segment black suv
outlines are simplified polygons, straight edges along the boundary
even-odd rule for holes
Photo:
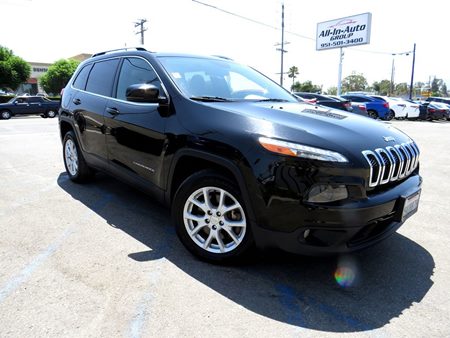
[[[150,193],[164,203],[171,206],[173,221],[182,243],[197,256],[210,261],[227,261],[239,258],[253,246],[280,248],[294,253],[315,254],[349,252],[367,247],[389,236],[411,215],[417,210],[422,180],[419,174],[419,149],[412,139],[392,126],[348,113],[298,102],[290,93],[255,70],[222,57],[205,57],[189,55],[154,53],[139,49],[101,52],[82,63],[64,90],[59,120],[65,166],[70,179],[76,182],[84,182],[92,177],[96,170],[105,171]]]

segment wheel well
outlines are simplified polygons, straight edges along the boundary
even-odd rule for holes
[[[214,170],[232,180],[237,183],[236,178],[230,170],[223,166],[214,162],[197,157],[191,156],[184,156],[179,159],[174,170],[172,177],[172,181],[170,187],[170,202],[172,202],[174,196],[177,190],[183,181],[191,175],[201,170],[208,169]]]
[[[68,131],[73,131],[73,129],[71,125],[67,122],[62,121],[60,124],[61,139],[63,139],[65,135]]]

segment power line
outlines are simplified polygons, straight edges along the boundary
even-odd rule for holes
[[[280,30],[280,28],[254,19],[250,18],[244,16],[218,7],[213,5],[209,4],[196,0],[191,0],[194,2],[214,9],[227,14],[240,18],[244,20],[264,26],[275,30]],[[306,39],[315,41],[314,40],[316,39],[309,37],[305,36],[297,33],[285,30],[285,33],[287,33]]]
[[[280,28],[245,16],[223,9],[213,5],[196,0],[191,0],[194,2],[200,4],[204,6],[209,7],[224,13],[237,17],[250,22],[254,23],[276,30],[280,30]],[[365,50],[356,48],[352,48],[350,50],[364,53],[377,54],[387,55],[398,54],[398,53],[379,51],[369,50]],[[308,40],[314,41],[317,39],[307,36],[291,31],[286,30],[283,32]]]

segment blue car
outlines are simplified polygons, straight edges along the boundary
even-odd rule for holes
[[[351,101],[361,103],[365,103],[367,110],[368,116],[375,119],[379,118],[385,120],[391,120],[394,116],[389,107],[389,103],[383,100],[372,97],[366,95],[358,94],[349,94],[347,95],[342,95],[342,97]]]

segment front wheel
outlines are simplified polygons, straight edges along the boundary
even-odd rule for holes
[[[187,178],[180,186],[175,196],[172,208],[172,217],[179,238],[186,248],[192,253],[200,258],[211,262],[222,263],[234,261],[244,256],[249,250],[253,243],[251,232],[245,206],[239,190],[231,180],[224,176],[209,170],[203,170]]]
[[[0,115],[2,119],[5,119],[6,120],[11,118],[11,113],[9,111],[5,110],[3,111],[1,111]]]

